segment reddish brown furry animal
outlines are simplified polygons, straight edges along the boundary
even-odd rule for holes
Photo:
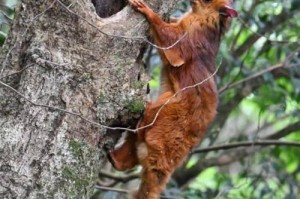
[[[218,100],[217,90],[214,78],[210,78],[202,84],[196,87],[188,89],[171,98],[170,102],[162,109],[156,121],[152,126],[139,131],[135,134],[129,134],[122,145],[109,153],[110,160],[116,169],[121,170],[129,169],[138,164],[142,165],[143,169],[140,188],[135,194],[135,199],[157,199],[164,188],[174,170],[180,165],[187,155],[202,139],[208,127],[215,117]],[[215,69],[215,60],[218,50],[221,37],[229,26],[230,18],[237,16],[237,12],[231,7],[232,2],[229,0],[191,0],[193,10],[175,23],[166,23],[143,2],[140,0],[129,0],[129,4],[145,16],[151,27],[152,34],[157,45],[165,47],[173,44],[179,40],[178,44],[171,48],[166,50],[160,50],[160,54],[163,64],[159,98],[155,101],[147,104],[143,117],[139,122],[138,127],[142,127],[152,122],[157,113],[159,108],[175,93],[182,88],[196,84],[206,79],[214,73]]]

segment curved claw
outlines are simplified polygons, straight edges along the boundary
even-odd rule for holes
[[[146,4],[141,0],[128,0],[129,4],[135,9],[142,13],[142,14],[146,15],[152,11],[151,8],[148,7],[147,4]]]

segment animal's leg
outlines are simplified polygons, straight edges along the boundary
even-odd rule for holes
[[[137,140],[137,134],[133,133],[130,133],[126,136],[125,141],[120,147],[118,147],[114,150],[109,152],[108,154],[108,158],[112,165],[118,170],[125,170],[133,168],[133,167],[139,163],[137,156],[136,144]]]
[[[168,167],[166,157],[160,152],[148,151],[149,155],[143,160],[143,170],[144,168],[141,178],[141,183],[139,189],[136,194],[136,199],[156,199],[160,198],[160,193],[162,192],[166,185],[170,177],[171,173],[171,172]]]
[[[158,15],[141,0],[128,0],[131,5],[145,16],[151,26],[152,32],[156,41],[156,44],[167,49],[164,49],[163,51],[167,59],[170,63],[172,65],[175,67],[181,66],[185,63],[183,57],[181,56],[181,52],[177,45],[176,45],[184,34],[182,30],[177,27],[176,25],[167,23],[162,20]]]
[[[136,199],[155,199],[159,198],[161,192],[165,187],[171,175],[174,171],[182,162],[192,147],[195,143],[189,135],[186,135],[182,130],[186,124],[185,123],[185,118],[183,117],[181,121],[176,118],[172,112],[167,112],[170,114],[162,113],[165,117],[160,117],[151,129],[145,132],[145,136],[144,143],[147,152],[145,157],[140,156],[140,162],[143,167],[143,172],[141,178],[141,184],[139,189],[136,195]],[[145,117],[146,120],[150,118]],[[169,125],[171,124],[177,124],[175,125]]]
[[[167,42],[171,39],[175,39],[179,37],[182,35],[182,31],[176,26],[172,24],[167,23],[160,18],[152,9],[141,0],[129,0],[129,3],[136,9],[145,16],[148,21],[152,27],[157,34],[156,37],[159,37],[161,43],[162,42]]]

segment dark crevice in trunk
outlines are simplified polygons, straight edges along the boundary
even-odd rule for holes
[[[101,18],[106,18],[111,16],[122,10],[127,4],[127,0],[92,0],[93,5],[95,6],[96,12]]]

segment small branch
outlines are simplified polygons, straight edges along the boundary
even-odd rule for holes
[[[34,61],[38,64],[43,64],[47,63],[52,65],[61,66],[66,66],[72,64],[70,63],[61,63],[53,62],[42,58],[36,57],[38,58],[34,58]]]
[[[155,122],[156,122],[159,115],[163,108],[167,105],[168,105],[171,100],[172,99],[178,95],[180,93],[188,89],[197,87],[197,86],[201,85],[206,82],[214,76],[215,76],[221,64],[220,62],[220,64],[213,74],[212,74],[205,79],[200,82],[190,86],[185,87],[179,90],[175,93],[169,98],[165,102],[158,110],[158,111],[155,116],[152,122],[149,124],[142,127],[137,128],[136,131],[140,130],[153,126]]]
[[[276,64],[260,71],[252,75],[238,81],[227,85],[220,89],[219,88],[219,92],[220,94],[227,90],[228,90],[237,86],[244,83],[259,77],[265,74],[266,73],[273,71],[280,68],[289,68],[296,67],[300,66],[300,64],[293,64],[287,65],[288,61],[289,61],[295,56],[299,53],[300,49],[300,47],[294,51],[294,52],[289,55],[288,56],[285,60],[278,64]]]
[[[234,143],[234,145],[238,144],[240,146],[233,146],[232,150],[228,151],[224,151],[224,152],[213,157],[203,159],[199,159],[192,167],[186,168],[188,167],[183,167],[179,170],[175,172],[173,176],[180,187],[184,185],[192,179],[196,177],[202,171],[207,168],[215,166],[222,166],[230,164],[234,162],[239,161],[261,150],[261,147],[252,147],[255,146],[259,146],[259,144],[255,145],[253,141],[251,142],[246,141],[240,143],[249,143],[248,146],[242,146],[238,143]],[[300,121],[299,121],[292,124],[269,136],[262,138],[263,139],[255,143],[261,143],[265,141],[270,145],[272,141],[276,147],[281,145],[277,143],[286,143],[281,141],[275,140],[281,138],[280,136],[285,136],[300,129],[299,127]],[[229,149],[227,146],[228,144],[231,149],[230,143],[222,145],[204,148],[191,152],[191,156],[198,151],[200,153],[206,153],[210,151],[224,150]],[[296,143],[297,147],[299,148],[300,142]],[[267,144],[261,146],[263,147],[268,146]],[[291,146],[287,145],[281,144],[283,146]],[[240,147],[248,147],[242,149]],[[225,148],[222,146],[226,146]]]
[[[104,128],[111,130],[120,130],[125,131],[136,132],[139,130],[147,128],[152,126],[156,122],[159,115],[162,110],[166,105],[170,103],[171,99],[175,97],[180,93],[188,89],[197,87],[197,86],[201,85],[206,82],[214,76],[217,72],[219,67],[218,67],[213,74],[212,74],[202,81],[190,86],[185,87],[179,90],[174,94],[167,100],[165,102],[160,108],[156,114],[156,115],[152,122],[146,126],[140,127],[136,129],[132,129],[121,127],[110,127],[93,121],[88,119],[77,113],[72,112],[61,108],[36,103],[27,98],[22,94],[21,93],[10,86],[1,81],[0,80],[0,85],[1,85],[9,89],[24,99],[32,105],[40,107],[47,108],[57,111],[63,112],[80,118],[83,120],[92,124],[99,127]]]
[[[128,194],[131,193],[127,190],[114,188],[108,187],[107,187],[96,185],[95,188],[100,190],[111,191],[121,193]]]
[[[299,121],[297,122],[296,122],[292,124],[291,124],[284,128],[274,134],[272,134],[266,137],[265,139],[273,140],[281,138],[290,134],[290,133],[298,130],[299,132],[300,128],[300,121]]]
[[[192,168],[185,171],[180,171],[183,172],[189,176],[193,176],[189,178],[195,177],[195,173],[200,173],[197,171],[200,171],[208,167],[215,166],[221,166],[229,164],[242,158],[253,152],[253,149],[252,151],[247,153],[245,149],[245,153],[233,155],[233,156],[226,154],[219,157],[215,157],[202,161],[202,164],[197,164],[192,167]],[[262,146],[275,145],[281,145],[294,146],[294,144],[298,147],[300,147],[300,142],[282,142],[270,140],[265,140],[267,141],[250,142],[232,143],[234,144],[222,145],[213,147],[205,148],[198,150],[194,151],[193,154],[196,153],[203,153],[211,151],[227,149],[240,147],[253,146],[264,145]],[[177,182],[181,186],[180,180],[179,176],[174,176]],[[114,178],[114,176],[110,174],[107,175],[113,178]]]
[[[226,150],[234,148],[243,147],[263,146],[268,146],[272,145],[279,146],[287,146],[300,147],[300,142],[290,142],[286,141],[270,140],[264,140],[262,141],[246,142],[242,142],[227,144],[216,146],[209,147],[201,149],[196,150],[192,152],[192,154],[209,152],[211,151]]]
[[[99,174],[100,177],[108,178],[114,180],[119,181],[117,182],[127,183],[127,182],[132,180],[135,179],[139,178],[139,174],[135,174],[124,176],[117,176],[110,173],[105,172],[101,171]]]
[[[295,44],[300,45],[300,42],[298,41],[294,42],[286,40],[273,40],[269,38],[263,34],[262,34],[251,29],[251,27],[240,17],[236,18],[239,20],[242,25],[243,25],[250,31],[254,34],[260,37],[262,37],[266,39],[268,41],[272,43],[277,43],[281,44],[284,43],[291,44]],[[276,25],[278,24],[273,24]]]
[[[97,184],[98,186],[109,187],[113,187],[117,185],[119,183],[116,181],[112,181],[108,183],[103,182],[99,180],[98,179]]]
[[[242,84],[248,81],[256,78],[263,75],[264,74],[268,72],[270,72],[276,69],[283,67],[285,65],[282,63],[278,64],[277,64],[267,68],[252,75],[238,81],[227,85],[220,89],[219,92],[219,93],[223,93],[226,90],[228,90],[237,86],[238,85]]]
[[[296,10],[292,12],[292,11],[285,9],[283,9],[281,13],[278,15],[274,15],[271,20],[267,23],[266,23],[264,27],[260,28],[260,32],[259,33],[251,30],[249,26],[246,24],[244,24],[244,25],[248,27],[251,32],[253,32],[244,42],[243,44],[242,44],[236,49],[232,52],[233,57],[238,57],[244,53],[250,47],[260,38],[263,37],[267,39],[268,41],[273,42],[269,38],[264,35],[267,33],[272,32],[279,26],[284,22],[289,19],[293,17],[297,12]],[[299,42],[294,42],[297,45],[299,45]],[[243,24],[243,20],[242,21],[239,17],[241,23]],[[287,42],[290,44],[293,44],[293,42]]]
[[[40,104],[34,102],[27,98],[22,94],[10,86],[1,81],[0,80],[0,85],[1,85],[9,89],[21,97],[32,105],[35,106],[39,107],[48,108],[57,111],[63,112],[80,118],[85,121],[90,123],[96,126],[112,130],[131,130],[131,131],[133,130],[125,128],[119,127],[112,127],[106,126],[90,120],[86,118],[79,114],[68,111],[67,110],[56,107]]]
[[[18,71],[7,75],[2,77],[0,77],[0,80],[4,79],[9,77],[20,73],[26,70],[34,65],[33,63],[28,65],[22,69]]]
[[[246,59],[250,53],[250,50],[248,50],[246,55],[243,59],[240,64],[236,64],[240,66],[238,67],[239,69],[238,71],[232,79],[232,80],[228,82],[224,87],[219,90],[219,95],[220,93],[220,91],[223,92],[222,90],[224,90],[228,88],[228,86],[232,84],[236,81],[237,81],[238,78],[242,72],[243,67],[244,69],[244,64]],[[223,75],[221,73],[220,76],[222,79],[224,76],[224,72]]]

